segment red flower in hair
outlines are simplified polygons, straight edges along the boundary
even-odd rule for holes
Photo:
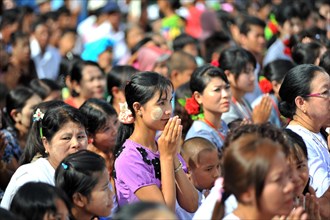
[[[285,46],[284,51],[283,51],[286,55],[291,57],[292,55],[290,45],[290,39],[287,39],[283,41],[283,43]]]
[[[187,111],[189,115],[195,115],[199,113],[200,107],[199,105],[193,96],[190,98],[186,98],[186,103],[185,108]]]
[[[210,64],[213,66],[218,67],[220,66],[220,62],[219,64],[218,60],[213,60],[213,62],[212,60]]]
[[[259,79],[259,84],[260,90],[264,93],[269,93],[273,90],[271,82],[264,77],[265,76],[260,76]]]

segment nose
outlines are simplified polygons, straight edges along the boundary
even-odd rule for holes
[[[213,174],[214,179],[218,179],[216,178],[220,177],[220,168],[215,168],[215,170]]]
[[[77,137],[74,137],[73,139],[72,137],[71,148],[78,150],[81,148],[82,148],[82,144],[81,141],[79,141]]]

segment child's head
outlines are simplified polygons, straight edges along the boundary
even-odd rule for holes
[[[70,211],[71,205],[66,195],[62,191],[55,187],[45,183],[39,182],[28,182],[19,188],[12,201],[10,207],[10,211],[22,219],[68,219],[70,216]]]
[[[220,162],[217,147],[213,143],[206,139],[201,137],[195,137],[185,141],[182,146],[181,153],[187,165],[189,177],[193,184],[197,189],[201,191],[205,189],[211,189],[213,186],[215,181],[220,175]]]
[[[154,131],[163,130],[167,122],[171,115],[172,109],[171,101],[172,97],[173,87],[171,81],[163,76],[154,72],[142,72],[134,75],[125,87],[125,94],[128,110],[123,113],[129,113],[129,117],[134,119],[134,121],[122,121],[118,133],[116,146],[117,150],[133,132],[135,125],[145,125]],[[119,118],[121,118],[121,114],[119,114]]]
[[[75,218],[81,218],[90,219],[94,216],[110,216],[112,205],[112,193],[109,187],[109,176],[106,168],[104,159],[97,154],[87,150],[82,150],[68,156],[62,160],[55,173],[55,185],[64,191],[73,205],[72,212]]]
[[[271,62],[264,67],[261,74],[259,75],[265,77],[271,84],[272,85],[270,89],[269,90],[271,91],[264,91],[262,92],[269,93],[274,93],[277,98],[279,98],[279,94],[278,93],[282,82],[286,74],[290,69],[294,67],[294,65],[291,61],[278,59],[278,60]],[[261,84],[262,83],[260,79],[259,80],[259,84]]]
[[[170,57],[167,61],[168,70],[168,74],[170,79],[173,84],[175,90],[180,86],[185,83],[189,81],[194,70],[196,69],[197,65],[194,57],[191,55],[183,51],[175,51]]]
[[[114,108],[110,104],[103,100],[93,98],[86,101],[79,109],[86,118],[87,122],[86,128],[88,133],[89,138],[93,140],[93,145],[103,152],[108,153],[113,151],[116,139],[117,131],[119,125],[116,112]]]
[[[311,41],[313,42],[305,43],[299,43],[292,48],[292,58],[293,60],[297,65],[302,64],[310,64],[319,65],[321,57],[326,50],[326,47],[320,43],[316,41]]]
[[[229,82],[227,78],[222,69],[213,66],[208,64],[202,66],[197,68],[193,73],[191,77],[190,84],[190,88],[195,98],[199,105],[202,105],[204,111],[216,112],[221,113],[229,111],[229,101],[230,97]]]
[[[183,33],[175,38],[173,41],[173,50],[175,51],[179,51],[181,50],[195,57],[199,55],[198,54],[197,39],[196,39],[189,35],[185,33]]]
[[[113,218],[113,220],[121,220],[132,219],[136,220],[151,219],[173,219],[173,220],[177,219],[177,218],[174,213],[169,210],[165,205],[158,203],[154,202],[140,201],[135,203],[129,204],[120,209],[120,210]]]
[[[62,99],[61,92],[61,88],[59,84],[55,81],[51,79],[47,79],[46,78],[42,79],[34,79],[30,82],[30,86],[36,94],[37,94],[41,97],[43,101],[60,100]]]
[[[238,47],[232,47],[223,51],[220,56],[219,61],[220,68],[224,71],[227,76],[231,86],[234,88],[241,90],[245,92],[252,92],[254,89],[254,83],[255,77],[254,72],[256,65],[256,60],[252,53],[242,48]]]
[[[30,127],[30,122],[32,110],[35,106],[41,102],[41,98],[35,93],[30,89],[26,87],[17,87],[9,92],[6,97],[6,114],[4,115],[6,120],[7,125],[16,129],[20,131],[21,134],[27,134]]]
[[[308,185],[309,177],[309,171],[307,162],[308,160],[307,152],[307,148],[306,145],[301,136],[289,129],[284,129],[284,133],[288,139],[290,148],[289,149],[289,160],[293,168],[296,172],[297,173],[297,177],[295,182],[296,188],[296,194],[299,195],[304,194],[308,192],[309,184]]]
[[[303,24],[300,18],[300,14],[296,7],[293,4],[283,3],[276,7],[275,8],[275,13],[274,13],[279,26],[279,32],[280,30],[282,36],[286,36],[287,37],[293,34],[298,34],[303,28]]]

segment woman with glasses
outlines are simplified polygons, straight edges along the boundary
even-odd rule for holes
[[[281,100],[279,107],[281,114],[291,120],[287,127],[301,136],[306,144],[308,153],[308,163],[310,180],[310,184],[316,192],[320,206],[320,213],[323,218],[330,218],[330,212],[329,206],[330,202],[330,157],[328,141],[320,132],[323,126],[329,121],[330,113],[330,77],[323,68],[310,64],[302,64],[291,69],[287,74],[284,79],[279,92]]]

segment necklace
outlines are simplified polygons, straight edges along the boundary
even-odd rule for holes
[[[250,120],[252,120],[252,114],[251,110],[248,105],[244,100],[245,99],[242,99],[242,103],[238,102],[235,98],[236,97],[232,97],[232,101],[237,110],[240,112],[241,116],[243,116],[243,118]]]
[[[218,134],[222,141],[226,140],[225,139],[225,137],[214,125],[214,124],[209,121],[205,118],[204,119],[203,118],[204,122],[215,130],[216,130]]]

